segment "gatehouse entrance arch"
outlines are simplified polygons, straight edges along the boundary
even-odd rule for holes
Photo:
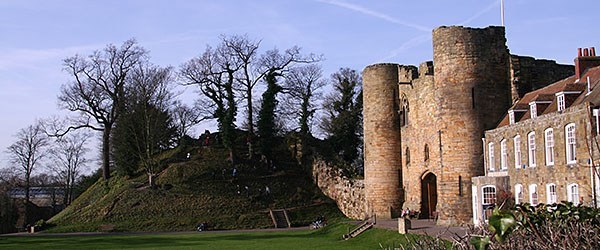
[[[421,204],[420,217],[428,219],[435,218],[437,214],[436,210],[437,204],[437,177],[432,173],[427,173],[422,177],[421,182]]]

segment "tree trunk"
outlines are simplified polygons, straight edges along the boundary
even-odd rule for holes
[[[63,189],[64,194],[63,197],[63,203],[66,207],[67,206],[70,204],[69,197],[69,192],[70,188],[68,186],[64,186]]]
[[[228,158],[230,162],[231,166],[231,167],[235,166],[236,161],[235,156],[234,150],[235,149],[231,148],[229,150],[229,156]]]
[[[69,190],[69,206],[72,203],[74,198],[73,197],[75,182],[75,176],[73,176]]]
[[[28,172],[25,177],[25,198],[26,202],[29,202],[30,198],[30,175]]]
[[[154,180],[154,175],[151,173],[147,173],[148,177],[149,185],[150,188],[154,188],[155,185]]]
[[[250,161],[253,157],[253,140],[254,136],[253,121],[253,114],[252,97],[252,93],[251,88],[248,88],[247,94],[248,116],[248,134],[247,138],[248,150],[248,158]]]
[[[25,195],[24,208],[23,223],[23,227],[25,227],[29,224],[28,222],[29,218],[28,214],[29,212],[28,205],[30,198],[30,173],[26,173],[25,180]]]
[[[110,140],[111,126],[109,126],[105,125],[103,133],[102,142],[102,172],[103,180],[107,183],[110,177]]]

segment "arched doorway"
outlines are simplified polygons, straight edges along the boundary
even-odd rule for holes
[[[428,173],[422,178],[421,185],[421,206],[420,217],[429,219],[430,218],[434,218],[436,214],[437,198],[437,180],[436,176],[432,173]]]

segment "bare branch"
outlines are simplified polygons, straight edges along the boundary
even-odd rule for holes
[[[125,91],[127,83],[127,77],[136,65],[142,64],[147,61],[147,51],[138,45],[134,39],[129,39],[119,48],[111,44],[101,51],[96,51],[87,57],[75,56],[65,59],[63,64],[64,70],[73,76],[73,80],[62,87],[58,98],[61,108],[74,112],[78,118],[70,121],[80,121],[60,129],[55,128],[47,133],[58,136],[63,135],[71,131],[83,128],[88,128],[98,131],[103,131],[103,176],[106,181],[109,177],[110,159],[109,145],[110,132],[125,103]]]

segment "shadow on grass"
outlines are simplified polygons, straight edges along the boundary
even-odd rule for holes
[[[200,247],[209,243],[224,242],[237,242],[241,244],[255,242],[275,240],[294,239],[317,237],[323,234],[315,234],[315,232],[303,231],[295,231],[297,232],[239,233],[221,233],[215,234],[209,233],[161,235],[149,235],[145,234],[137,235],[113,235],[87,236],[83,235],[79,236],[22,236],[0,237],[0,248],[29,249],[35,246],[35,248],[42,248],[46,247],[54,249],[81,249],[86,246],[113,248],[117,247],[122,248],[150,248],[162,246],[195,246]]]
[[[74,249],[162,249],[283,249],[289,250],[296,249],[361,249],[377,247],[379,242],[391,244],[389,240],[398,241],[397,233],[380,230],[371,230],[355,239],[347,241],[342,240],[341,236],[352,225],[346,224],[336,224],[314,231],[238,232],[206,232],[198,233],[121,235],[109,234],[105,235],[57,236],[49,236],[38,235],[33,237],[21,236],[0,237],[0,249],[59,249],[63,250]]]
[[[86,236],[47,237],[43,236],[37,237],[7,237],[0,241],[0,249],[83,249],[91,247],[94,249],[113,248],[150,248],[174,246],[181,247],[191,246],[200,247],[207,244],[207,240],[197,237],[169,237],[159,236],[153,237],[145,236],[141,237],[133,236],[107,236],[96,236],[92,237]]]

